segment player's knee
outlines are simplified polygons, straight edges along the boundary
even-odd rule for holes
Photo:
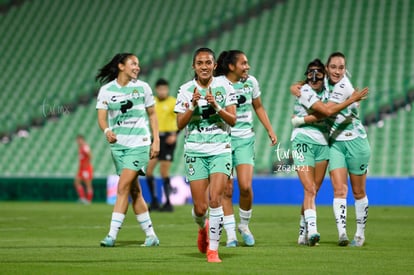
[[[206,203],[198,203],[194,204],[194,212],[196,216],[201,216],[205,215],[206,211],[207,213],[208,204]]]

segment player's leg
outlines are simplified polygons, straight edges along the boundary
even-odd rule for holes
[[[77,193],[78,197],[78,202],[82,203],[86,203],[87,201],[84,188],[83,189],[82,182],[82,178],[80,174],[83,171],[79,171],[79,172],[76,176],[74,182],[74,187]]]
[[[123,169],[118,182],[117,195],[116,201],[113,209],[109,232],[106,238],[101,241],[101,246],[105,246],[109,247],[114,246],[118,233],[124,221],[128,206],[128,199],[132,183],[137,180],[138,172],[130,169]]]
[[[252,185],[253,171],[253,165],[249,164],[240,164],[236,166],[238,185],[240,190],[239,211],[240,222],[238,226],[238,230],[247,246],[252,246],[256,243],[253,235],[250,230],[249,225],[252,215],[253,193]]]
[[[173,207],[170,200],[171,191],[172,191],[170,179],[170,173],[169,173],[172,162],[168,160],[160,160],[160,172],[163,182],[163,186],[164,194],[166,198],[166,203],[162,206],[161,211],[165,211],[169,212],[173,211]]]
[[[330,156],[329,165],[330,175],[334,193],[333,206],[333,210],[336,222],[339,237],[338,244],[340,246],[347,246],[349,242],[346,229],[347,209],[347,201],[346,201],[348,189],[348,171],[345,159],[345,154],[346,150],[344,147],[344,142],[337,141],[331,145],[330,150]]]
[[[209,239],[208,238],[208,232],[209,228],[207,216],[208,214],[208,194],[207,194],[209,185],[208,176],[209,178],[207,166],[205,158],[199,157],[193,157],[185,155],[185,167],[187,179],[190,183],[190,188],[193,202],[192,215],[195,222],[198,226],[198,238],[197,242],[198,248],[201,253],[207,253]]]
[[[132,201],[132,206],[137,220],[140,225],[142,230],[145,232],[146,236],[145,243],[141,246],[159,246],[159,241],[155,233],[153,225],[150,216],[147,205],[144,199],[142,194],[142,190],[138,178],[133,184],[132,182],[130,193]]]
[[[363,246],[365,239],[365,229],[368,216],[368,207],[369,209],[368,199],[366,191],[366,181],[368,165],[371,154],[371,150],[367,139],[357,138],[347,143],[349,152],[349,157],[347,160],[349,168],[351,185],[355,202],[356,226],[356,232],[353,241],[351,242],[351,246]]]
[[[219,154],[221,155],[213,156],[208,158],[209,180],[209,247],[207,253],[207,262],[222,262],[218,255],[218,249],[224,222],[224,214],[222,204],[222,200],[227,181],[231,175],[232,161],[231,153]]]
[[[149,160],[148,165],[146,171],[146,179],[148,188],[151,196],[150,205],[150,210],[158,210],[159,208],[159,204],[158,200],[156,184],[155,179],[153,175],[153,172],[158,162],[158,158],[154,158]]]
[[[209,245],[207,253],[207,258],[208,262],[221,262],[218,256],[218,249],[224,223],[224,214],[222,204],[222,200],[226,183],[229,175],[222,173],[210,173],[209,188],[209,240]]]
[[[226,246],[229,247],[236,247],[238,243],[237,241],[236,230],[236,224],[232,200],[233,190],[233,178],[230,177],[226,182],[226,184],[224,194],[222,201],[223,210],[224,216],[223,220],[224,224],[224,228],[226,232],[227,237]]]
[[[87,173],[84,174],[84,180],[86,192],[86,198],[90,204],[91,201],[92,203],[93,195],[93,187],[92,183],[93,175],[93,169],[94,168],[90,167],[87,172]]]

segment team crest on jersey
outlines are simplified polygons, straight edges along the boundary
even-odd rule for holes
[[[218,91],[217,93],[216,91],[215,98],[216,102],[221,103],[224,101],[224,97],[220,91]]]
[[[244,93],[248,93],[252,91],[252,87],[247,83],[244,83],[243,88],[244,89],[242,89]]]
[[[134,89],[132,93],[131,92],[131,97],[135,99],[139,98],[139,94],[138,90]]]
[[[190,164],[188,170],[188,174],[191,176],[195,174],[195,170],[192,164]]]

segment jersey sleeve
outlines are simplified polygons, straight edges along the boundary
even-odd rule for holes
[[[329,101],[336,102],[334,103],[339,103],[343,102],[353,94],[354,89],[352,85],[346,76],[342,79],[342,80],[335,85],[333,90],[330,96]]]
[[[107,110],[108,108],[108,99],[105,91],[101,88],[98,94],[97,100],[96,109],[102,109]]]
[[[185,92],[183,86],[181,86],[178,91],[175,105],[174,110],[175,113],[184,113],[187,109],[189,105],[188,95],[187,97]],[[191,99],[190,100],[191,102]]]
[[[261,92],[260,87],[258,80],[254,77],[253,76],[249,76],[250,81],[251,79],[253,89],[252,94],[252,99],[255,99],[261,96]]]
[[[236,105],[237,103],[237,96],[235,91],[233,87],[230,83],[226,82],[225,89],[226,87],[226,93],[227,93],[225,105],[226,107],[232,105]]]
[[[146,108],[155,105],[155,102],[153,94],[151,87],[147,84],[145,84],[144,87],[145,105]]]
[[[308,86],[306,85],[302,87],[300,91],[301,92],[301,96],[298,99],[299,103],[308,109],[310,109],[313,104],[318,101],[319,101],[319,97],[318,99],[317,94]]]

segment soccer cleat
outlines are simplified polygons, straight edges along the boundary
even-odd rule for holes
[[[147,247],[155,246],[159,246],[159,239],[154,235],[150,235],[152,236],[147,236],[145,240],[144,244],[140,245],[142,246]]]
[[[252,234],[247,226],[243,226],[242,228],[239,224],[238,229],[238,230],[241,235],[246,246],[254,246],[255,242],[255,240]]]
[[[206,253],[209,243],[209,235],[208,237],[209,223],[207,218],[205,221],[205,226],[204,228],[200,228],[198,232],[198,239],[197,244],[198,242],[198,248],[201,253]]]
[[[298,240],[298,244],[301,245],[308,245],[308,240],[307,236],[303,235],[299,235]]]
[[[309,241],[308,243],[308,236],[307,238],[308,233],[306,229],[305,231],[305,227],[301,227],[299,232],[298,243],[300,245],[308,245]]]
[[[161,212],[173,212],[174,210],[173,206],[170,204],[164,204],[160,209]]]
[[[365,239],[363,236],[359,236],[355,235],[353,240],[351,242],[350,246],[357,247],[362,247],[364,243]]]
[[[207,254],[207,262],[210,262],[219,263],[223,261],[219,258],[218,254],[218,251],[216,250],[212,250],[208,249]]]
[[[346,234],[347,233],[343,233],[339,238],[338,243],[339,246],[348,246],[349,242],[349,240]]]
[[[103,247],[114,247],[115,243],[115,239],[114,239],[110,236],[109,235],[107,236],[100,242],[100,246]]]
[[[160,210],[160,207],[158,202],[156,201],[152,201],[149,207],[149,211],[156,211]]]
[[[318,233],[313,233],[315,234],[311,234],[308,238],[308,245],[310,246],[314,246],[318,244],[320,239],[320,234]]]
[[[84,198],[80,198],[79,200],[78,198],[78,203],[86,205],[90,205],[91,204],[90,201]]]
[[[237,247],[238,243],[238,241],[236,240],[229,240],[228,242],[227,240],[226,247],[232,248],[230,247]]]

